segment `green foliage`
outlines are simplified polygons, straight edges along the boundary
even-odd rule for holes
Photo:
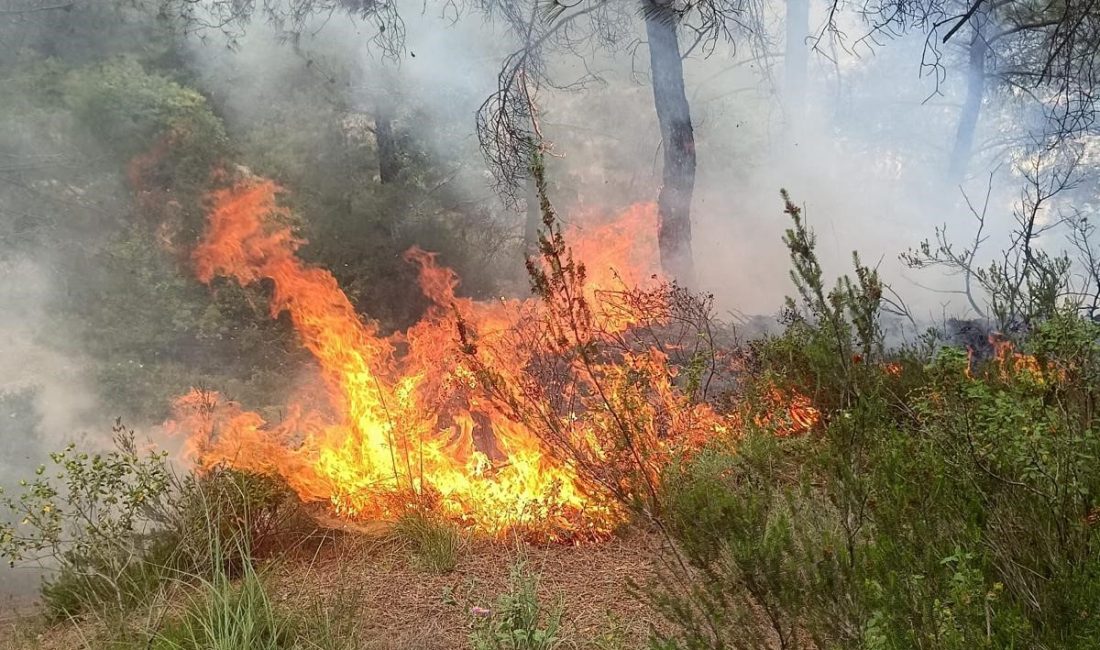
[[[175,584],[224,574],[230,577],[251,571],[253,559],[291,548],[317,532],[315,524],[303,511],[297,499],[285,485],[271,478],[220,469],[201,476],[188,476],[180,482],[170,470],[165,452],[138,448],[132,432],[116,424],[114,449],[92,454],[78,451],[73,445],[51,455],[52,467],[39,467],[35,479],[23,482],[21,494],[3,497],[2,504],[8,512],[0,529],[0,554],[12,564],[39,563],[53,571],[41,590],[49,618],[66,619],[87,614],[120,614],[149,603],[153,596]]]
[[[797,220],[788,235],[801,302],[788,304],[793,313],[786,333],[755,345],[756,362],[747,394],[777,385],[813,390],[813,401],[823,412],[818,431],[802,437],[777,438],[767,427],[752,426],[736,450],[713,449],[666,472],[662,489],[667,528],[677,542],[687,567],[639,590],[671,624],[672,632],[653,641],[661,648],[851,648],[920,648],[1091,647],[1100,629],[1100,535],[1097,531],[1100,437],[1091,408],[1100,389],[1099,325],[1060,311],[1039,323],[1019,351],[1003,345],[994,359],[972,364],[966,352],[948,347],[926,357],[885,358],[875,344],[876,282],[865,270],[826,295],[810,237]]]
[[[417,510],[411,510],[402,515],[395,523],[392,531],[395,537],[409,544],[414,561],[423,568],[434,573],[449,573],[456,567],[463,548],[463,540],[460,532],[453,524],[427,513]]]
[[[75,325],[85,351],[101,362],[92,369],[107,403],[131,417],[161,421],[168,416],[172,400],[197,385],[212,385],[244,401],[263,406],[280,399],[287,389],[287,378],[304,353],[289,351],[293,344],[287,323],[270,320],[264,297],[258,291],[243,289],[231,283],[219,284],[214,293],[180,270],[179,262],[160,248],[151,233],[134,227],[106,244],[102,251],[85,260],[88,270],[68,282],[70,293],[62,309],[80,319]]]
[[[73,445],[51,455],[51,466],[39,466],[33,479],[20,482],[23,489],[19,496],[4,495],[1,503],[9,514],[0,527],[0,554],[11,563],[50,561],[57,564],[58,574],[44,585],[43,593],[50,615],[61,618],[73,616],[89,609],[110,608],[124,609],[144,599],[156,581],[156,567],[141,565],[144,555],[159,549],[155,522],[166,517],[173,479],[162,452],[139,450],[132,432],[117,424],[114,430],[115,449],[102,453],[78,452]]]
[[[125,556],[120,552],[110,555],[99,549],[93,554],[81,555],[71,552],[67,553],[65,563],[51,576],[43,581],[40,593],[46,619],[51,622],[67,621],[89,614],[123,614],[147,605],[164,586],[171,573],[173,542],[169,536],[154,535],[145,547]]]
[[[20,182],[2,187],[0,200],[22,216],[0,224],[0,258],[15,253],[35,259],[39,250],[49,250],[54,263],[42,271],[46,308],[58,316],[58,327],[41,332],[42,344],[91,358],[89,372],[110,411],[140,422],[164,420],[173,398],[196,384],[210,385],[261,407],[281,399],[300,357],[295,355],[288,325],[270,319],[264,294],[225,284],[212,292],[194,279],[186,255],[203,225],[205,210],[202,198],[210,187],[211,174],[230,149],[224,128],[202,94],[126,56],[97,63],[31,59],[11,71],[12,92],[0,96],[0,154],[10,156]]]
[[[538,580],[522,560],[513,565],[510,578],[510,591],[500,596],[494,608],[476,619],[471,639],[472,650],[552,650],[564,644],[562,636],[562,606],[560,602],[549,608],[541,603],[537,592]]]
[[[97,136],[114,148],[126,159],[148,150],[158,137],[165,137],[173,148],[173,165],[164,172],[200,181],[207,177],[213,164],[225,151],[227,140],[222,122],[211,110],[203,95],[162,75],[148,71],[136,60],[126,56],[101,64],[74,70],[63,79],[60,90],[64,102],[81,122],[97,125]]]

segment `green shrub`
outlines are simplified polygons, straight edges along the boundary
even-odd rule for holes
[[[88,125],[96,125],[96,135],[128,157],[146,150],[157,136],[172,136],[175,146],[186,148],[176,170],[194,179],[205,178],[213,161],[226,150],[227,141],[224,126],[211,109],[203,95],[164,76],[147,70],[135,58],[119,57],[102,64],[76,69],[63,80],[61,90],[65,103]]]
[[[292,492],[278,480],[224,469],[180,480],[170,471],[165,452],[139,450],[132,432],[118,423],[114,430],[115,449],[95,454],[81,453],[72,446],[51,455],[52,469],[38,468],[35,480],[23,482],[23,491],[15,496],[4,495],[0,503],[8,512],[0,527],[0,554],[12,564],[33,563],[52,569],[41,590],[48,618],[62,620],[87,614],[114,615],[148,604],[159,591],[224,574],[234,576],[251,569],[252,559],[289,548],[319,532]]]
[[[1036,323],[1019,351],[1003,345],[994,359],[980,361],[953,347],[888,360],[878,341],[877,281],[857,264],[857,281],[842,280],[832,292],[825,292],[811,237],[790,205],[796,225],[788,235],[801,302],[790,301],[787,332],[754,345],[756,360],[745,394],[779,385],[809,392],[823,414],[818,428],[805,436],[777,438],[765,428],[753,426],[752,400],[748,400],[748,431],[736,450],[712,449],[665,472],[662,488],[665,522],[685,564],[638,590],[671,625],[653,640],[661,648],[920,648],[1093,647],[1100,630],[1100,508],[1100,437],[1093,406],[1100,395],[1100,326],[1065,310]]]
[[[79,452],[72,446],[51,455],[51,467],[39,466],[34,480],[22,481],[23,492],[17,496],[4,495],[1,502],[9,514],[0,525],[0,554],[11,563],[40,563],[56,569],[56,574],[44,583],[43,594],[49,616],[64,619],[91,610],[125,609],[147,599],[149,590],[159,583],[160,565],[143,562],[143,557],[163,558],[165,521],[169,518],[173,479],[163,452],[139,450],[132,432],[116,423],[113,450],[94,454]]]
[[[176,545],[174,536],[161,532],[151,534],[147,548],[130,550],[134,554],[123,557],[121,547],[114,556],[99,552],[82,555],[71,552],[67,554],[65,563],[52,575],[44,580],[41,589],[41,599],[48,621],[69,620],[88,613],[114,614],[128,612],[147,605],[153,598],[176,573],[175,549]]]

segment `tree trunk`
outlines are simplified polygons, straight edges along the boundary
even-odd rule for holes
[[[982,23],[979,16],[973,16],[973,34],[969,49],[968,81],[966,98],[962,110],[949,165],[948,179],[954,182],[961,180],[965,176],[972,152],[974,139],[985,89],[985,69],[988,47],[983,36]]]
[[[668,7],[668,0],[649,0],[650,10],[646,15],[646,28],[648,39],[655,107],[663,141],[663,181],[658,200],[659,223],[658,238],[662,268],[669,277],[689,286],[695,282],[691,243],[691,204],[695,181],[696,163],[695,144],[689,106],[685,90],[682,61],[677,34],[677,26],[671,11],[660,11]]]

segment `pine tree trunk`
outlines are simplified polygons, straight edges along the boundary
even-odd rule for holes
[[[695,144],[689,106],[685,89],[682,60],[678,42],[676,22],[670,12],[659,11],[667,6],[667,0],[649,0],[651,10],[646,15],[646,28],[649,46],[654,101],[663,141],[663,182],[658,199],[659,225],[658,237],[662,267],[667,275],[685,285],[692,285],[695,281],[691,242],[691,205],[695,181],[696,163]]]
[[[969,58],[967,95],[963,106],[951,156],[948,175],[950,181],[959,181],[965,176],[972,152],[975,134],[985,90],[985,66],[988,48],[983,36],[979,16],[974,16],[972,23],[974,28],[969,50]]]

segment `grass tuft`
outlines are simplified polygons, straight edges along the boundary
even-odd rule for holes
[[[448,573],[456,567],[464,545],[464,541],[458,529],[451,523],[418,511],[412,511],[405,514],[395,522],[392,532],[394,536],[410,545],[414,562],[422,568],[435,573]]]

